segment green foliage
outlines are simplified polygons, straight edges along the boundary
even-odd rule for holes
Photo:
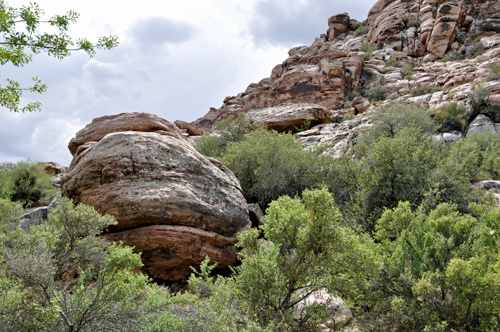
[[[416,29],[420,29],[419,28],[421,24],[419,20],[412,20],[408,22],[407,25],[408,28],[415,27]]]
[[[2,227],[0,232],[0,320],[4,331],[129,331],[134,330],[141,326],[149,328],[155,326],[150,320],[163,317],[163,322],[181,324],[180,320],[165,314],[165,305],[173,301],[158,288],[150,286],[147,276],[133,272],[135,268],[142,266],[140,255],[132,253],[132,248],[116,244],[108,245],[99,235],[106,226],[117,224],[113,217],[100,215],[91,207],[81,204],[75,207],[70,199],[61,198],[51,213],[47,222],[41,225],[32,225],[27,232],[16,227],[16,209],[14,203],[0,200],[0,219]]]
[[[379,83],[368,91],[366,94],[366,96],[371,102],[376,101],[382,101],[386,99],[387,90],[383,85]]]
[[[367,42],[365,43],[363,43],[360,49],[361,52],[364,52],[363,55],[362,54],[364,60],[367,61],[371,55],[377,48],[373,47],[371,43]]]
[[[459,105],[457,102],[453,102],[440,107],[439,109],[434,111],[435,118],[442,127],[438,130],[441,132],[445,132],[453,130],[457,130],[463,133],[467,119],[467,111],[463,105]]]
[[[490,88],[481,83],[474,87],[469,94],[469,105],[470,107],[469,120],[473,120],[479,114],[484,114],[491,118],[495,118],[500,111],[500,107],[498,104],[490,102]]]
[[[10,175],[13,183],[13,189],[12,200],[22,202],[24,207],[32,205],[47,204],[50,199],[54,196],[57,190],[54,186],[54,181],[52,177],[46,173],[43,165],[29,160],[23,160],[9,166]]]
[[[11,171],[7,168],[3,168],[3,166],[0,166],[0,199],[10,199],[12,195],[14,192],[14,183],[13,179],[11,175]]]
[[[2,0],[0,4],[0,32],[4,35],[0,48],[0,65],[11,64],[17,67],[23,66],[31,62],[34,55],[45,52],[50,56],[61,59],[70,55],[72,51],[81,50],[86,52],[92,57],[95,53],[95,49],[110,49],[117,46],[117,36],[100,37],[95,45],[85,39],[78,39],[74,41],[67,34],[70,24],[76,23],[79,14],[71,10],[64,15],[55,15],[46,21],[42,21],[44,11],[35,3],[19,8],[12,7]],[[8,84],[0,89],[0,105],[16,112],[36,111],[41,109],[41,104],[37,102],[30,103],[20,108],[21,99],[24,89],[31,92],[44,93],[48,87],[37,77],[33,77],[34,85],[23,89],[16,80],[7,79]],[[49,33],[40,31],[40,26],[43,22],[57,29],[59,33]]]
[[[357,37],[365,35],[369,32],[370,28],[370,27],[365,25],[361,25],[357,27],[354,32],[354,37]]]
[[[386,63],[387,66],[392,67],[400,67],[398,68],[402,67],[401,63],[396,59],[391,59],[393,58],[389,59]]]
[[[409,202],[404,202],[392,210],[386,210],[377,224],[375,237],[380,241],[380,249],[386,253],[385,265],[373,282],[372,298],[376,303],[372,308],[381,318],[381,325],[414,331],[493,331],[498,329],[499,300],[496,294],[500,291],[499,274],[500,262],[498,252],[500,242],[496,235],[499,229],[500,209],[476,204],[471,205],[471,214],[460,214],[454,205],[444,203],[427,213],[424,208],[412,213]]]
[[[219,158],[223,156],[228,146],[233,143],[239,142],[244,139],[245,135],[249,132],[250,126],[250,122],[246,117],[244,113],[240,113],[237,117],[231,116],[224,120],[217,122],[216,126],[217,132],[210,135],[203,135],[196,143],[195,147],[197,151],[207,156],[215,158]]]
[[[500,180],[500,136],[493,134],[486,133],[482,134],[470,135],[466,138],[456,142],[451,146],[449,156],[447,160],[448,165],[454,165],[459,168],[468,179],[473,182],[490,179]]]
[[[323,165],[331,158],[322,155],[322,150],[305,150],[297,139],[291,133],[281,134],[273,130],[269,131],[264,128],[258,128],[253,133],[246,136],[245,140],[228,146],[225,155],[220,159],[238,178],[242,187],[245,197],[249,203],[259,203],[263,208],[283,194],[292,196],[301,193],[304,189],[309,188],[321,182],[326,177]]]
[[[428,84],[424,84],[426,85],[420,84],[418,84],[414,86],[411,91],[413,96],[418,96],[427,94],[432,93],[438,92],[439,91],[443,91],[443,88],[434,85]]]
[[[286,331],[313,331],[316,325],[328,316],[326,308],[318,305],[302,306],[298,304],[312,293],[325,289],[331,294],[342,294],[346,300],[355,297],[364,285],[367,277],[377,265],[370,250],[371,240],[367,237],[360,237],[350,229],[343,226],[343,218],[333,202],[333,197],[325,190],[304,191],[302,200],[298,198],[282,197],[270,204],[265,217],[266,223],[262,228],[265,240],[259,240],[259,233],[255,228],[239,235],[239,246],[243,247],[242,254],[244,258],[242,265],[236,268],[235,287],[241,304],[250,315],[256,317],[259,322],[266,325],[274,321],[286,327]]]
[[[490,63],[488,67],[489,67],[490,72],[487,77],[487,80],[490,81],[496,81],[500,80],[500,67],[498,64],[494,63]]]
[[[472,59],[477,57],[478,56],[482,55],[484,53],[485,49],[482,43],[478,42],[472,49],[470,53],[470,54],[469,58]]]

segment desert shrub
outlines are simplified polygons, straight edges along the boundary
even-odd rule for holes
[[[441,91],[443,91],[443,88],[434,85],[428,84],[418,84],[413,87],[412,86],[411,92],[413,96],[418,96],[436,92]]]
[[[197,151],[207,156],[215,158],[220,158],[225,152],[227,147],[232,143],[241,141],[250,129],[250,122],[246,117],[244,113],[241,113],[237,116],[231,116],[226,119],[219,121],[216,125],[216,132],[209,135],[204,135],[196,142],[195,147]]]
[[[500,284],[496,281],[500,276],[499,241],[495,234],[499,231],[500,209],[478,204],[471,205],[471,214],[461,214],[453,204],[442,203],[430,212],[425,209],[412,210],[409,202],[402,202],[396,208],[385,211],[377,223],[375,237],[379,242],[380,249],[387,254],[383,269],[372,280],[373,292],[368,294],[374,302],[370,313],[378,316],[380,326],[390,326],[397,330],[426,331],[493,331],[498,329],[499,306],[497,294],[500,289]]]
[[[472,89],[469,95],[469,104],[470,108],[468,120],[471,121],[476,118],[477,114],[484,114],[492,119],[494,119],[500,111],[500,105],[490,102],[490,88],[481,83]]]
[[[479,26],[479,30],[482,31],[489,31],[500,32],[500,26],[494,24],[489,22],[485,22],[487,23],[484,23]]]
[[[141,265],[140,255],[132,253],[132,248],[114,244],[110,246],[98,235],[108,226],[117,223],[112,217],[99,215],[93,208],[81,204],[75,207],[72,201],[62,197],[50,214],[47,223],[31,226],[27,232],[15,227],[16,222],[2,217],[2,228],[0,232],[0,316],[3,331],[98,331],[113,330],[126,331],[134,329],[147,313],[143,310],[152,290],[148,285],[149,278],[132,270]]]
[[[435,118],[441,126],[439,130],[441,132],[445,132],[453,130],[464,131],[467,119],[467,111],[463,105],[459,105],[457,102],[452,102],[441,107],[437,110],[434,111]]]
[[[379,83],[366,92],[366,96],[371,102],[376,101],[382,101],[386,99],[387,90],[383,85]]]
[[[490,81],[495,81],[500,80],[500,67],[498,64],[494,63],[490,63],[488,67],[490,72],[487,77],[487,80]]]
[[[354,33],[354,37],[357,37],[365,35],[369,32],[370,28],[371,27],[367,26],[363,25],[364,26],[359,26],[359,27],[355,29]]]
[[[420,29],[419,28],[421,24],[419,20],[412,20],[408,22],[407,25],[408,28],[415,27],[416,29]]]
[[[486,133],[480,134],[470,135],[466,138],[453,143],[450,148],[450,152],[446,162],[450,165],[457,165],[463,173],[472,182],[490,179],[500,179],[500,136],[493,134]]]
[[[8,168],[2,168],[2,166],[0,166],[0,199],[10,199],[12,195],[14,192],[14,182],[12,177],[11,172]]]
[[[258,203],[263,207],[267,206],[270,202],[283,195],[293,196],[314,185],[321,182],[325,175],[325,170],[322,166],[330,158],[321,154],[322,150],[305,150],[297,139],[291,133],[281,134],[273,130],[269,131],[264,128],[258,128],[252,133],[247,135],[243,141],[229,145],[221,161],[239,178],[245,197],[249,203]]]
[[[402,104],[393,102],[381,108],[370,116],[372,126],[361,135],[358,140],[358,149],[361,148],[364,150],[369,149],[369,145],[375,142],[382,137],[394,138],[400,132],[406,129],[413,129],[417,130],[419,137],[424,138],[429,137],[436,133],[437,127],[435,123],[432,119],[422,107],[412,104]]]
[[[476,58],[476,57],[481,55],[484,53],[485,49],[482,43],[478,42],[480,43],[475,44],[473,48],[471,49],[469,57],[471,59]]]
[[[394,59],[390,58],[392,59],[389,59],[386,63],[387,66],[392,67],[402,67],[401,63],[398,60]]]
[[[342,121],[346,121],[355,117],[357,116],[353,114],[347,114],[342,117]]]
[[[22,202],[24,207],[32,205],[48,204],[49,199],[54,196],[57,190],[54,186],[54,182],[53,177],[46,173],[44,165],[30,160],[23,160],[11,165],[9,169],[12,180],[14,185],[13,190],[12,200]]]
[[[371,43],[369,42],[365,42],[367,43],[363,43],[360,49],[361,52],[364,52],[363,55],[362,54],[364,60],[367,61],[372,53],[378,48],[373,47]]]

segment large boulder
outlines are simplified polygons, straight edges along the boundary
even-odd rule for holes
[[[469,136],[473,134],[481,134],[485,133],[496,134],[500,134],[500,132],[497,132],[497,128],[500,129],[500,127],[497,127],[493,121],[490,118],[483,114],[479,114],[479,115],[475,117],[473,121],[470,124],[467,132],[467,136]]]
[[[307,123],[310,125],[314,125],[332,120],[333,116],[332,113],[321,106],[313,104],[289,104],[268,108],[249,111],[247,115],[249,119],[253,124],[260,125],[265,125],[270,130],[275,130],[279,132],[293,131]]]
[[[428,43],[427,46],[427,51],[440,58],[445,54],[449,46],[454,40],[454,31],[460,17],[460,7],[452,3],[444,3],[438,9],[437,14],[437,18]]]
[[[198,266],[206,254],[222,268],[236,262],[236,251],[232,245],[236,242],[236,234],[251,226],[247,205],[236,177],[224,166],[215,159],[208,158],[198,153],[173,123],[151,114],[141,113],[125,113],[114,116],[99,118],[76,134],[70,144],[77,142],[86,142],[80,145],[67,175],[62,180],[62,195],[92,206],[99,212],[115,216],[118,222],[105,237],[113,241],[122,241],[125,245],[134,246],[136,252],[141,252],[145,270],[151,277],[169,280],[179,280],[190,274],[190,266]],[[152,126],[136,126],[146,118]],[[141,131],[121,130],[133,128],[141,128]],[[97,142],[87,141],[95,137]],[[124,125],[127,121],[131,122],[130,126]],[[157,124],[162,124],[161,130]]]

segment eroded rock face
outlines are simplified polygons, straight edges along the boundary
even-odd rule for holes
[[[454,35],[454,31],[460,17],[460,7],[451,3],[445,3],[438,8],[437,15],[437,19],[433,28],[427,48],[428,52],[429,52],[440,58],[445,54],[449,46],[453,41]]]
[[[288,104],[269,108],[250,111],[247,114],[249,120],[254,124],[265,125],[270,130],[275,130],[279,132],[292,131],[301,126],[304,122],[308,122],[312,125],[325,122],[325,121],[332,120],[333,114],[323,107],[312,104]]]
[[[190,266],[197,266],[207,254],[222,268],[236,262],[236,251],[232,246],[236,241],[236,234],[251,226],[247,205],[236,177],[224,166],[216,160],[202,156],[192,146],[173,123],[150,114],[136,113],[124,113],[102,121],[94,121],[76,135],[72,142],[85,142],[85,137],[97,137],[99,142],[86,142],[87,147],[75,155],[68,174],[62,180],[62,194],[79,202],[93,206],[98,212],[110,214],[116,217],[118,224],[112,227],[106,237],[113,241],[121,241],[141,252],[145,270],[154,278],[177,280],[191,274]],[[162,119],[152,122],[152,127],[140,126],[141,131],[119,131],[126,127],[124,119],[135,122],[144,119]],[[157,123],[161,123],[166,130],[158,130]],[[87,133],[100,133],[93,136]]]

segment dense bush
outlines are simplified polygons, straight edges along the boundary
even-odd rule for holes
[[[452,130],[457,130],[461,132],[464,132],[465,127],[468,117],[467,111],[464,106],[459,104],[455,102],[452,102],[441,107],[437,110],[434,111],[435,118],[441,126],[439,130],[441,132],[448,132]]]
[[[366,96],[371,102],[376,101],[382,101],[386,99],[387,90],[381,83],[378,84],[367,91]]]
[[[272,201],[283,195],[295,196],[304,190],[320,183],[327,175],[327,168],[322,166],[332,158],[322,155],[322,150],[305,150],[297,139],[291,133],[281,134],[273,130],[269,131],[264,128],[259,128],[251,134],[247,135],[245,139],[238,143],[229,145],[224,155],[220,160],[238,177],[246,199],[251,203],[258,203],[264,208]]]
[[[386,210],[377,223],[375,237],[380,242],[379,247],[386,255],[384,267],[372,281],[373,290],[370,294],[373,304],[370,321],[371,329],[377,330],[389,326],[397,330],[402,329],[413,331],[494,331],[499,329],[500,303],[497,295],[500,290],[500,262],[498,252],[500,241],[496,235],[500,229],[500,209],[476,204],[471,205],[471,214],[461,214],[454,205],[444,203],[429,212],[422,208],[413,213],[409,202],[399,203],[397,208]]]
[[[219,121],[216,125],[217,131],[210,135],[204,135],[196,142],[195,147],[199,152],[207,156],[215,158],[220,158],[225,153],[226,149],[231,143],[238,142],[244,139],[245,134],[249,133],[250,121],[246,117],[244,113],[240,113],[237,117],[231,116],[224,120]]]
[[[54,186],[54,182],[53,177],[46,173],[44,165],[32,161],[28,159],[20,161],[14,164],[10,164],[8,168],[13,186],[13,193],[11,197],[12,200],[22,202],[24,207],[35,205],[34,206],[43,204],[47,204],[51,197],[53,197],[57,191]]]
[[[12,177],[11,172],[8,168],[2,168],[5,167],[5,165],[1,166],[0,167],[0,199],[10,199],[12,195],[14,192],[14,185]]]
[[[365,35],[369,32],[370,28],[369,26],[362,25],[358,27],[357,27],[354,32],[354,37],[357,37]]]

